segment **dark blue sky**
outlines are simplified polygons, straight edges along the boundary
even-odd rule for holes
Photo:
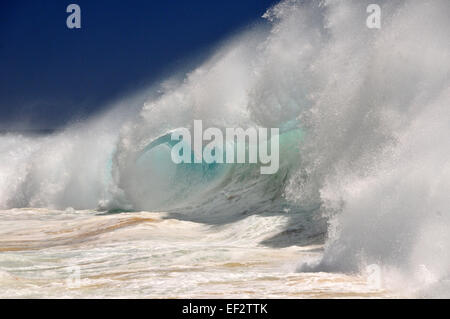
[[[276,1],[264,0],[195,0],[173,1],[131,0],[127,1],[107,0],[46,0],[2,0],[0,6],[0,129],[14,128],[25,124],[34,128],[54,128],[69,121],[86,117],[93,114],[110,101],[150,84],[172,70],[185,67],[188,61],[200,61],[214,45],[240,29],[258,22],[261,15]],[[81,8],[82,29],[67,29],[66,24],[66,6],[76,2]]]

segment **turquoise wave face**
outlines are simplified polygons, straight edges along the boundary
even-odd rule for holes
[[[139,209],[154,209],[165,210],[186,208],[186,206],[200,208],[207,202],[206,206],[223,198],[237,198],[243,192],[250,194],[245,201],[247,206],[264,198],[272,198],[279,195],[286,180],[286,176],[298,162],[299,152],[299,146],[303,137],[302,130],[292,125],[288,125],[281,128],[281,132],[279,136],[279,155],[280,160],[278,173],[270,175],[260,175],[261,162],[253,163],[208,163],[203,160],[199,163],[194,163],[194,152],[191,152],[191,163],[185,163],[175,164],[171,158],[171,150],[178,141],[171,141],[169,133],[158,138],[147,145],[140,153],[136,161],[132,180],[133,184],[128,194]],[[248,158],[249,148],[255,146],[246,143],[245,147],[247,160]],[[233,146],[235,155],[238,147],[243,146],[235,142]],[[226,159],[226,149],[218,150],[223,152]]]

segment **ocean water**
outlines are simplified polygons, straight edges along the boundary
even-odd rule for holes
[[[213,298],[270,298],[387,297],[393,295],[371,284],[364,276],[324,273],[296,273],[299,260],[313,260],[319,258],[323,250],[322,245],[275,247],[261,246],[260,242],[275,235],[287,223],[287,219],[279,216],[252,216],[230,225],[208,226],[203,224],[167,218],[167,214],[146,212],[100,215],[93,211],[62,211],[43,209],[17,209],[1,212],[1,238],[7,238],[1,241],[0,274],[1,289],[0,297],[41,298]]]
[[[1,133],[0,138],[0,297],[153,297],[157,298],[238,297],[335,298],[346,297],[450,297],[450,161],[450,41],[450,1],[378,1],[382,9],[382,28],[374,30],[366,27],[368,1],[304,1],[286,0],[267,10],[264,21],[222,43],[208,60],[187,74],[181,72],[140,93],[111,104],[104,113],[57,131],[41,134]],[[170,159],[171,144],[163,140],[167,133],[179,127],[191,128],[195,120],[202,120],[204,127],[280,127],[280,169],[274,175],[260,175],[260,164],[174,164]]]

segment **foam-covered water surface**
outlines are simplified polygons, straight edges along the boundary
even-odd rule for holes
[[[276,234],[287,222],[286,218],[269,216],[253,216],[227,226],[212,226],[167,218],[167,214],[146,212],[103,215],[93,211],[59,211],[40,209],[1,210],[0,245],[0,273],[1,297],[38,298],[100,297],[169,298],[185,298],[216,297],[220,298],[275,297],[295,298],[300,297],[378,297],[390,295],[385,291],[371,287],[364,277],[322,273],[304,274],[294,272],[299,259],[310,260],[318,258],[322,251],[321,244],[301,247],[272,248],[258,243]]]

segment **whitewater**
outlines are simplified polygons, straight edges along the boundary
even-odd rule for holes
[[[209,59],[186,73],[182,70],[147,89],[109,105],[103,113],[47,134],[1,133],[0,142],[0,297],[62,298],[79,297],[228,298],[433,297],[450,297],[450,19],[450,2],[445,0],[415,1],[376,1],[382,8],[382,29],[366,28],[368,1],[345,0],[309,1],[284,0],[266,11],[262,20],[219,45]],[[191,128],[195,120],[202,120],[205,127],[280,128],[280,160],[277,174],[262,175],[259,164],[174,164],[170,159],[171,144],[163,138],[179,127]],[[80,273],[73,286],[74,271]]]

